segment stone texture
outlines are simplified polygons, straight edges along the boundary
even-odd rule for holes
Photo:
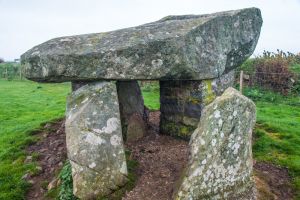
[[[224,90],[234,84],[234,71],[231,71],[226,74],[224,74],[220,77],[215,79],[198,81],[160,81],[160,108],[161,114],[160,127],[160,131],[165,134],[169,134],[180,138],[189,139],[191,135],[197,126],[200,118],[202,109],[207,105],[213,101],[217,96],[221,95]]]
[[[137,81],[118,81],[117,84],[118,98],[119,100],[121,117],[122,127],[123,138],[127,141],[135,141],[140,138],[144,136],[146,133],[148,116],[144,106],[144,102],[142,94],[139,86]]]
[[[68,154],[72,167],[74,194],[78,197],[84,199],[92,199],[106,195],[117,189],[126,183],[127,169],[121,131],[121,126],[117,93],[115,82],[100,81],[100,82],[88,83],[81,87],[77,90],[72,92],[67,101],[66,122],[66,138]]]
[[[217,98],[203,110],[202,116],[198,127],[193,134],[190,141],[190,153],[189,162],[184,174],[178,191],[175,195],[176,199],[184,200],[195,199],[239,199],[243,200],[256,199],[254,186],[251,178],[252,172],[252,150],[251,146],[252,136],[252,130],[254,126],[256,113],[254,103],[233,88],[228,88],[223,95]]]
[[[262,21],[260,10],[256,8],[244,9],[204,15],[168,16],[158,21],[135,27],[118,30],[110,32],[63,37],[53,39],[34,47],[21,56],[21,61],[27,78],[35,81],[54,82],[110,79],[119,80],[142,79],[175,80],[194,80],[213,79],[238,66],[253,53],[258,40]]]

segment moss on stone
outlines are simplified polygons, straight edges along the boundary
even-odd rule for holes
[[[189,97],[188,102],[189,102],[193,104],[197,104],[201,103],[201,102],[199,98]]]
[[[203,100],[204,104],[207,105],[213,101],[216,97],[212,88],[212,80],[204,80],[203,82],[205,85],[205,94]]]
[[[181,123],[176,123],[168,121],[166,121],[162,124],[161,128],[162,132],[172,136],[187,140],[189,140],[189,139],[195,128],[193,126],[185,125]]]
[[[178,125],[176,123],[168,121],[167,121],[163,123],[161,123],[161,130],[163,133],[167,133],[171,135],[176,135],[176,134],[178,131]]]

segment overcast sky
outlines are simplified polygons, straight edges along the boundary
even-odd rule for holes
[[[0,56],[6,60],[12,60],[20,57],[20,55],[34,46],[55,37],[79,34],[101,32],[113,30],[138,25],[156,20],[168,15],[197,14],[203,14],[227,10],[237,9],[249,7],[257,7],[261,9],[264,22],[260,38],[254,54],[259,54],[264,50],[276,51],[278,48],[286,51],[290,51],[296,53],[300,52],[300,0],[211,0],[46,0],[0,0]]]

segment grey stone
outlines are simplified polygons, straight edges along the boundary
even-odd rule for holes
[[[122,128],[123,137],[127,141],[135,141],[146,135],[148,117],[145,109],[143,97],[139,86],[137,81],[118,81],[117,84],[118,97],[119,101],[120,111],[121,116]]]
[[[238,66],[251,55],[254,50],[258,40],[262,23],[260,10],[256,8],[244,9],[204,15],[168,16],[158,21],[135,27],[108,32],[55,38],[32,48],[21,56],[21,61],[27,78],[35,81],[54,82],[110,79],[117,80],[147,79],[170,80],[199,80],[216,78]]]
[[[222,96],[218,97],[210,104],[204,108],[198,128],[194,132],[189,143],[190,147],[190,153],[189,162],[185,171],[179,188],[175,196],[177,200],[202,199],[239,199],[243,200],[256,199],[255,192],[255,188],[252,181],[252,149],[251,145],[252,135],[252,130],[255,124],[255,120],[256,112],[254,103],[249,99],[241,94],[233,88],[228,88]]]
[[[127,169],[123,144],[118,100],[116,86],[115,82],[100,81],[102,82],[89,83],[72,92],[67,101],[66,122],[66,138],[68,154],[72,167],[74,194],[78,197],[84,199],[92,199],[98,197],[104,196],[110,193],[126,183]]]
[[[218,78],[208,80],[196,81],[160,81],[160,107],[161,115],[160,126],[161,132],[167,134],[186,139],[189,139],[194,130],[197,126],[200,118],[202,109],[207,105],[212,102],[215,98],[223,93],[226,88],[233,86],[234,82],[234,70],[222,75]]]

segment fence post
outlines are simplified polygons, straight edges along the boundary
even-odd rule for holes
[[[21,65],[19,69],[20,73],[20,80],[22,80],[22,69]]]
[[[8,81],[8,70],[6,66],[6,78]]]
[[[240,87],[239,87],[241,94],[243,90],[243,70],[241,70],[240,73]]]

